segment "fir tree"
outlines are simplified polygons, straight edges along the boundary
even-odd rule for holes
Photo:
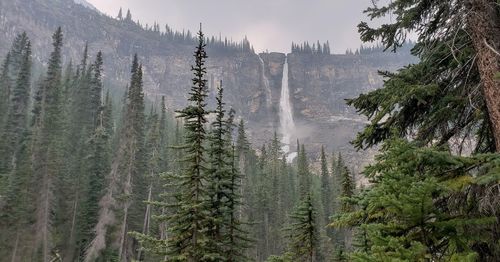
[[[31,64],[31,44],[24,33],[19,38],[25,39],[24,46],[20,46],[21,50],[18,54],[22,56],[16,80],[11,93],[7,113],[6,121],[0,143],[0,162],[2,167],[0,173],[0,194],[2,199],[0,206],[0,229],[3,233],[0,242],[5,243],[0,246],[0,249],[9,250],[8,253],[0,252],[0,256],[5,257],[9,257],[13,260],[20,259],[28,259],[30,251],[30,247],[24,247],[23,243],[27,243],[30,238],[30,222],[33,217],[33,191],[31,162],[29,159],[31,155],[30,146],[31,137],[28,125],[28,106],[30,92]],[[5,173],[5,177],[1,177],[1,173]],[[5,188],[3,188],[3,182],[5,182]]]
[[[183,173],[177,177],[179,186],[179,194],[177,197],[178,201],[175,212],[169,220],[171,234],[168,241],[170,260],[186,259],[192,261],[198,261],[202,259],[207,252],[207,237],[205,232],[207,220],[207,209],[205,199],[207,197],[206,186],[206,174],[207,170],[206,165],[206,160],[204,155],[206,138],[205,123],[207,122],[206,117],[209,113],[206,109],[206,72],[205,61],[207,57],[205,50],[206,45],[204,36],[201,30],[198,33],[198,44],[195,53],[195,64],[192,68],[193,74],[192,85],[189,99],[190,105],[178,112],[180,118],[184,119],[185,139],[185,143],[181,148],[186,151],[186,156],[183,160],[184,165]]]
[[[21,62],[16,79],[11,91],[4,91],[9,94],[9,100],[6,109],[6,120],[5,125],[1,129],[3,132],[2,137],[4,138],[0,143],[0,174],[9,172],[17,165],[16,160],[22,138],[28,131],[28,113],[31,79],[31,43],[27,38],[26,34],[17,37],[23,39],[24,46],[20,47]],[[8,55],[6,60],[10,60],[10,55]],[[11,85],[6,83],[5,83],[7,87]]]
[[[292,222],[291,226],[287,229],[290,231],[290,245],[289,252],[293,254],[294,260],[299,261],[317,261],[317,257],[319,252],[319,233],[317,223],[317,212],[313,204],[313,200],[311,194],[307,194],[296,210],[291,216]]]
[[[145,167],[144,160],[144,100],[142,76],[142,67],[139,63],[137,55],[135,55],[132,62],[131,77],[121,127],[118,135],[119,146],[113,158],[108,180],[108,184],[100,201],[99,216],[95,228],[95,236],[86,251],[85,261],[92,261],[104,254],[114,254],[119,259],[131,259],[127,256],[132,252],[128,249],[130,240],[127,234],[128,230],[139,230],[140,224],[130,220],[131,213],[136,214],[142,212],[144,205],[137,199],[143,197],[140,185],[144,181],[143,172]],[[119,249],[115,250],[107,246],[107,238],[111,238]],[[122,222],[116,222],[108,218],[119,214]]]
[[[475,196],[460,193],[471,188],[479,189],[481,184],[488,184],[489,179],[495,178],[499,162],[498,155],[477,155],[469,158],[454,156],[448,152],[435,149],[420,148],[413,143],[409,143],[402,140],[395,140],[387,143],[383,154],[378,157],[376,163],[365,170],[366,175],[372,179],[373,185],[359,197],[353,199],[360,208],[339,216],[332,225],[338,227],[350,227],[355,226],[364,231],[363,241],[365,246],[357,249],[351,255],[354,260],[364,261],[405,260],[418,260],[433,259],[441,261],[495,261],[497,256],[495,249],[489,246],[492,236],[487,233],[495,222],[495,218],[477,211],[478,202],[473,201],[464,206],[462,199]],[[481,167],[479,175],[472,174],[471,167]],[[494,252],[484,253],[480,252],[488,249]],[[479,244],[482,248],[477,250]]]
[[[122,21],[123,19],[122,8],[120,7],[117,17],[118,20]]]
[[[6,56],[3,62],[0,77],[0,132],[2,131],[4,120],[7,112],[9,101],[11,86],[11,81],[9,72],[9,68],[11,63],[11,55],[9,51]]]
[[[390,137],[404,137],[410,134],[423,145],[443,145],[456,139],[466,139],[477,134],[476,152],[492,152],[500,150],[500,109],[497,102],[500,98],[498,83],[493,77],[500,69],[500,56],[493,50],[500,50],[499,42],[500,13],[496,0],[483,0],[435,2],[429,3],[417,0],[399,0],[392,3],[368,8],[367,12],[372,19],[382,18],[396,13],[395,21],[403,21],[372,28],[365,21],[357,25],[363,42],[381,41],[385,48],[395,51],[408,40],[406,32],[411,31],[418,35],[419,39],[412,53],[420,58],[420,62],[401,69],[398,73],[383,72],[382,75],[387,78],[382,88],[348,101],[349,104],[355,106],[359,112],[374,121],[357,136],[354,144],[361,149],[382,142]],[[476,93],[478,86],[482,91],[481,95]],[[464,29],[463,20],[468,25]]]
[[[300,148],[300,149],[297,162],[298,166],[299,187],[299,191],[301,196],[304,196],[309,193],[311,186],[311,178],[310,176],[308,162],[306,153],[304,145],[302,144]]]
[[[323,200],[323,204],[325,219],[328,219],[331,215],[331,201],[332,197],[331,182],[331,178],[329,173],[328,166],[324,149],[324,145],[323,147],[322,145],[320,154],[321,174],[320,172],[321,178],[321,189],[322,193],[321,195]]]
[[[211,260],[220,260],[224,258],[224,251],[222,248],[222,242],[225,219],[225,193],[226,188],[231,181],[230,179],[231,169],[231,165],[228,163],[227,144],[225,140],[228,132],[225,116],[222,81],[218,87],[218,93],[216,99],[217,105],[215,111],[215,120],[212,124],[212,129],[209,139],[210,143],[209,152],[210,160],[208,174],[208,199],[210,211],[210,219],[208,227],[209,253],[204,255]]]
[[[61,74],[61,53],[63,36],[61,28],[58,28],[53,36],[53,50],[50,56],[46,76],[40,88],[42,94],[41,105],[41,112],[36,124],[33,158],[34,174],[34,178],[38,183],[36,220],[35,227],[37,232],[35,245],[36,255],[44,261],[48,261],[51,249],[54,247],[52,223],[56,200],[54,193],[54,187],[62,173],[62,154],[61,142],[57,140],[61,137],[62,131],[62,115],[61,96],[62,92]]]
[[[127,13],[125,19],[125,21],[132,22],[132,16],[130,11],[128,8]]]

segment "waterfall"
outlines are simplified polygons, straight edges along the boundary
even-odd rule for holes
[[[262,75],[262,80],[266,93],[266,99],[268,107],[270,107],[272,104],[272,94],[270,86],[269,81],[265,73],[265,65],[263,60],[259,54],[258,57],[261,65]]]
[[[282,135],[281,142],[283,144],[282,149],[286,156],[288,162],[292,162],[295,157],[297,156],[297,152],[291,152],[290,148],[292,136],[294,135],[295,129],[295,125],[293,117],[292,108],[290,101],[290,97],[288,81],[288,64],[286,56],[285,58],[285,62],[283,66],[283,72],[281,92],[280,103],[280,111],[279,111],[281,135]]]

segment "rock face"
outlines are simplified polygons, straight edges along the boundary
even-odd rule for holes
[[[157,101],[164,95],[170,110],[186,105],[186,93],[190,86],[192,55],[196,43],[190,34],[160,32],[159,27],[146,29],[131,20],[110,18],[90,8],[77,4],[72,0],[11,0],[0,2],[0,56],[4,57],[14,37],[25,30],[32,41],[35,63],[45,64],[51,49],[51,33],[61,25],[65,36],[64,56],[75,64],[80,61],[83,47],[87,42],[92,55],[101,49],[104,55],[105,85],[116,95],[122,92],[129,78],[129,67],[133,53],[138,53],[144,69],[144,79],[146,95],[152,101]],[[393,70],[414,60],[409,54],[387,54],[383,53],[339,55],[292,53],[288,56],[289,70],[289,85],[294,118],[297,126],[297,138],[307,144],[313,158],[321,144],[328,145],[328,150],[347,154],[353,165],[361,165],[363,159],[369,159],[366,154],[356,153],[347,143],[363,125],[365,120],[361,118],[345,105],[344,100],[381,86],[382,82],[376,70]],[[208,46],[209,105],[213,105],[216,84],[223,79],[227,104],[233,107],[239,116],[247,120],[251,139],[258,146],[271,138],[274,132],[279,132],[279,103],[285,53],[269,53],[255,54],[248,43],[238,45],[226,43],[222,40],[216,43],[212,40]]]

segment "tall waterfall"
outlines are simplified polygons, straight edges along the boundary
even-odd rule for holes
[[[295,157],[297,156],[297,152],[291,152],[290,147],[292,138],[295,132],[295,125],[293,117],[292,108],[290,101],[290,97],[288,81],[288,65],[287,58],[285,58],[285,62],[283,66],[283,72],[281,92],[280,103],[280,111],[279,111],[281,135],[282,135],[281,142],[283,144],[282,149],[286,156],[288,162],[292,162]]]
[[[265,65],[263,59],[258,55],[261,66],[262,74],[262,80],[266,93],[266,99],[268,107],[270,107],[272,104],[272,92],[270,86],[269,81],[265,73]]]

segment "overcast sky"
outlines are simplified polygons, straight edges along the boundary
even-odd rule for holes
[[[371,4],[372,0],[86,0],[103,12],[115,17],[120,7],[125,11],[130,8],[134,20],[139,19],[143,24],[158,21],[161,25],[168,24],[174,29],[180,30],[185,29],[196,31],[200,22],[203,23],[204,32],[208,35],[221,35],[238,41],[246,35],[258,53],[267,50],[272,51],[289,52],[291,42],[316,41],[324,42],[329,40],[332,51],[336,53],[342,53],[348,48],[356,48],[361,44],[356,26],[362,20],[367,20],[362,11]]]

